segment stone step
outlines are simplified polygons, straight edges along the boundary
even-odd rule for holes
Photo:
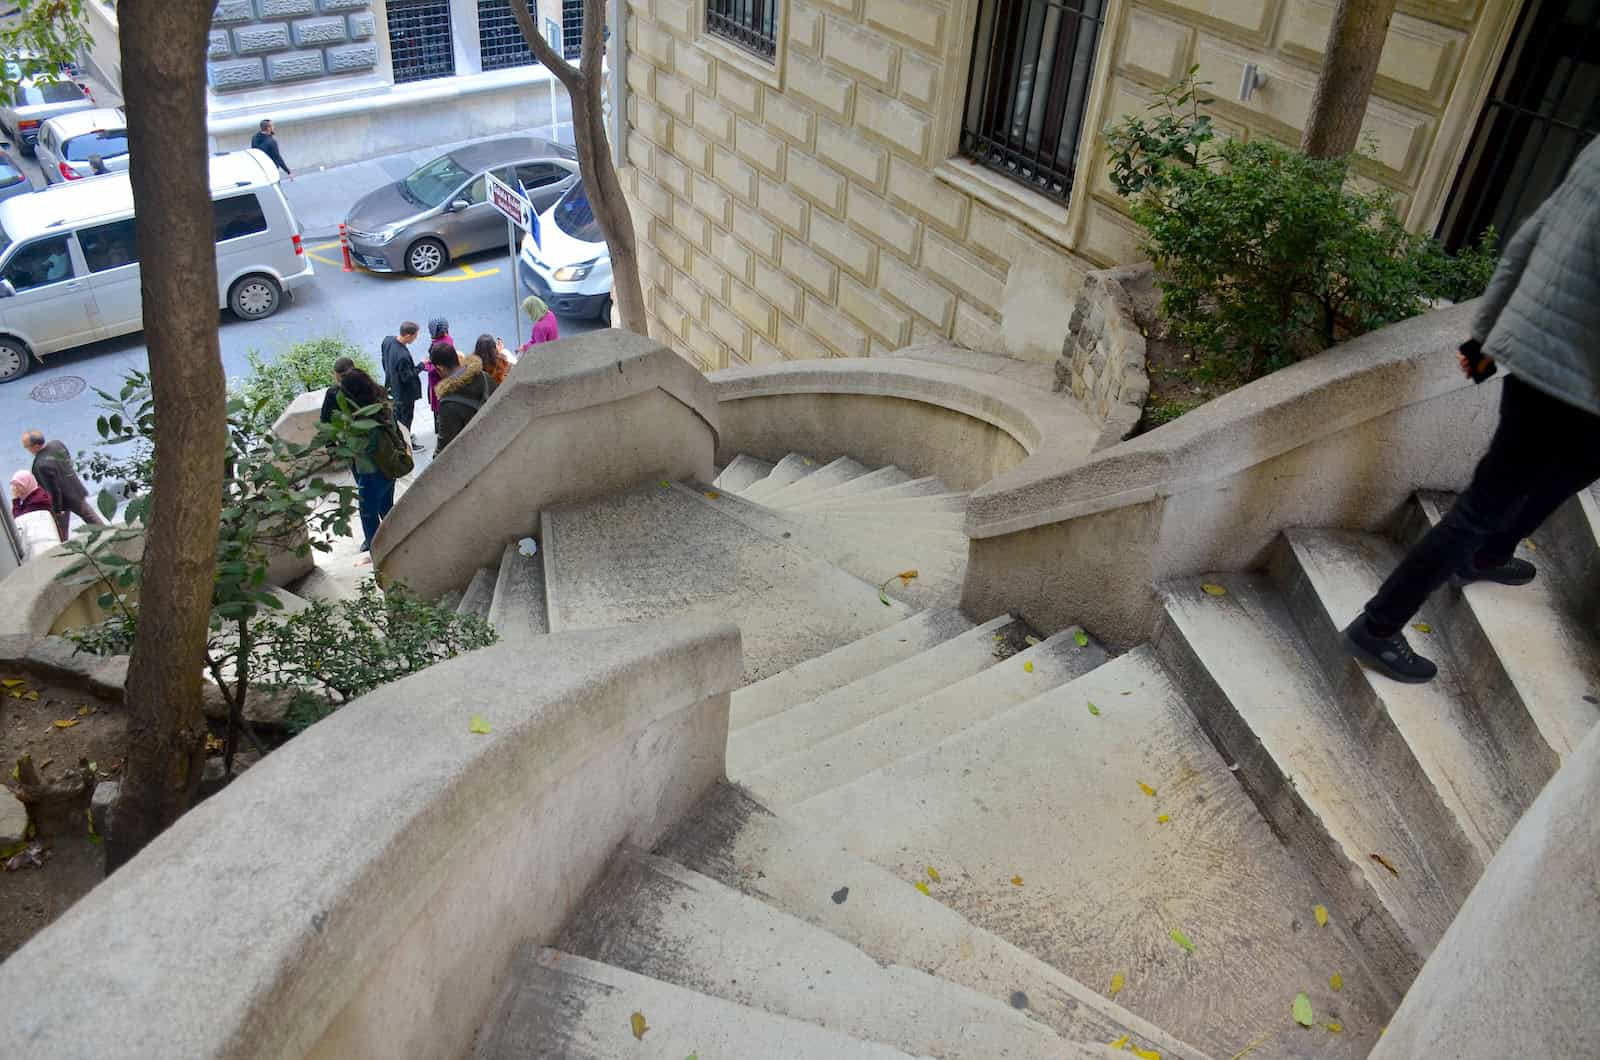
[[[762,499],[763,503],[775,508],[784,508],[837,486],[848,483],[869,473],[872,469],[849,457],[841,457],[824,466],[815,472],[781,489],[767,495]]]
[[[445,592],[437,602],[438,606],[448,611],[456,612],[465,594],[462,588]]]
[[[743,454],[738,454],[721,472],[714,481],[716,488],[730,492],[738,492],[769,476],[773,472],[774,464]]]
[[[789,454],[779,461],[768,476],[737,492],[753,501],[759,501],[789,485],[820,470],[822,465],[812,458],[801,454]]]
[[[1087,673],[1108,660],[1105,650],[1075,626],[976,674],[889,711],[739,778],[763,804],[776,807],[799,801],[854,780],[888,764],[931,747],[943,739]],[[1080,635],[1087,642],[1081,646],[1076,642]]]
[[[742,631],[747,680],[755,682],[909,618],[911,609],[894,601],[885,607],[876,588],[803,549],[730,516],[697,491],[672,484],[652,483],[590,502],[548,507],[542,514],[541,544],[546,554],[548,616],[551,630],[600,627],[671,617],[718,619],[735,622]]]
[[[786,816],[774,816],[735,784],[721,784],[712,789],[656,846],[656,853],[846,941],[881,963],[918,969],[1015,1007],[1068,1040],[1110,1042],[1127,1037],[1132,1046],[1159,1053],[1163,1060],[1205,1060],[1204,1054],[1019,948],[927,897],[880,867],[840,851],[837,841]]]
[[[1565,574],[1563,581],[1569,612],[1577,618],[1581,629],[1600,630],[1600,483],[1579,493],[1560,508],[1536,535],[1541,553],[1554,550]]]
[[[1341,693],[1327,682],[1279,591],[1264,574],[1226,574],[1184,579],[1159,587],[1164,611],[1154,642],[1202,724],[1265,815],[1326,891],[1328,903],[1342,913],[1396,997],[1408,987],[1482,870],[1475,853],[1382,712],[1353,721],[1339,702]],[[1223,587],[1227,595],[1215,597],[1202,590],[1205,583]],[[1379,853],[1400,873],[1394,876],[1371,855]]]
[[[910,1054],[959,1060],[968,1057],[1056,1058],[1064,1043],[1056,1034],[1004,1003],[914,969],[881,964],[845,940],[666,859],[626,849],[615,857],[604,878],[589,891],[553,946],[559,950],[722,999],[832,1029],[858,1039],[891,1045]]]
[[[728,776],[738,778],[904,704],[987,669],[1019,647],[1026,632],[1024,624],[1006,614],[956,636],[916,655],[821,696],[729,733],[727,752]]]
[[[498,568],[483,567],[479,569],[474,575],[456,608],[458,613],[471,614],[487,619],[493,600],[498,574]]]
[[[1532,583],[1518,588],[1483,582],[1441,591],[1447,640],[1480,690],[1479,702],[1494,705],[1482,713],[1505,748],[1518,750],[1513,761],[1524,766],[1525,794],[1537,792],[1600,718],[1600,643],[1592,626],[1585,626],[1561,586],[1577,575],[1562,563],[1563,550],[1552,543],[1548,549],[1523,545],[1517,555],[1543,569]],[[1438,523],[1455,500],[1450,495],[1427,493],[1416,497],[1415,536]],[[1427,654],[1426,638],[1408,631],[1415,647]],[[1550,540],[1547,534],[1543,528],[1536,536]]]
[[[963,492],[932,494],[918,498],[877,501],[870,496],[853,499],[844,499],[826,506],[813,508],[802,506],[794,510],[796,514],[844,514],[886,516],[895,516],[903,514],[955,514],[964,516],[970,494]]]
[[[349,580],[335,577],[328,568],[318,565],[290,586],[295,594],[308,601],[321,601],[331,603],[357,599],[358,594],[355,587]]]
[[[611,1060],[626,1056],[672,1057],[777,1057],[825,1060],[836,1057],[869,1060],[900,1058],[909,1055],[884,1045],[860,1041],[842,1033],[717,998],[552,949],[527,947],[514,954],[504,989],[477,1038],[474,1060],[526,1060],[537,1056],[567,1060]],[[635,1034],[635,1020],[643,1018],[643,1027]]]
[[[804,503],[801,508],[826,507],[838,504],[858,503],[864,501],[881,502],[905,500],[944,495],[952,492],[944,482],[936,477],[930,476],[910,480],[899,484],[872,491],[871,496],[844,496],[833,498],[816,497]]]
[[[963,550],[967,541],[965,530],[965,511],[932,511],[909,509],[902,511],[880,511],[843,509],[811,512],[790,510],[792,515],[848,525],[853,522],[860,522],[901,527],[918,532],[931,532],[947,536],[938,540],[951,541],[958,539]]]
[[[965,547],[958,553],[940,544],[915,539],[914,535],[899,535],[892,527],[867,525],[842,525],[809,520],[801,513],[781,512],[741,496],[699,487],[681,487],[694,490],[707,503],[758,532],[789,543],[884,590],[888,597],[922,608],[952,606],[959,601],[967,557]],[[919,576],[904,584],[894,576],[915,569]]]
[[[925,547],[963,559],[967,553],[968,540],[963,530],[944,527],[928,528],[915,525],[916,516],[902,514],[886,515],[865,515],[854,513],[820,512],[782,512],[785,516],[802,525],[818,528],[837,536],[852,537],[862,534],[880,534],[886,529],[890,530],[895,540],[904,542],[908,546]]]
[[[488,616],[489,621],[502,640],[523,639],[550,633],[547,605],[545,557],[542,551],[532,556],[523,555],[517,542],[510,542],[504,548]]]
[[[897,624],[815,658],[808,659],[787,670],[733,693],[730,711],[730,729],[738,729],[815,698],[934,647],[972,628],[972,624],[955,608],[938,608],[921,612]]]
[[[1347,654],[1340,643],[1340,631],[1357,616],[1404,554],[1402,548],[1387,538],[1366,533],[1295,530],[1286,531],[1272,553],[1272,572],[1312,650],[1337,691],[1336,701],[1367,736],[1369,754],[1404,771],[1407,784],[1432,789],[1432,796],[1455,820],[1476,858],[1462,862],[1465,885],[1470,887],[1540,788],[1543,769],[1529,747],[1501,742],[1507,729],[1493,717],[1509,705],[1479,701],[1473,694],[1474,674],[1462,666],[1444,644],[1442,607],[1451,601],[1444,595],[1424,607],[1415,620],[1435,632],[1425,634],[1408,627],[1406,635],[1439,663],[1439,678],[1425,685],[1401,684],[1372,672]],[[1408,758],[1421,770],[1404,770]]]
[[[854,497],[868,497],[912,481],[912,476],[893,465],[871,471],[859,477],[829,488],[796,504],[809,505]]]
[[[1269,826],[1199,727],[1148,646],[912,756],[788,809],[795,819],[818,823],[849,853],[875,861],[903,880],[922,880],[930,896],[1084,983],[1106,984],[1121,975],[1119,1002],[1158,1026],[1219,1056],[1234,1056],[1268,1029],[1284,1026],[1296,993],[1306,991],[1321,1019],[1341,1023],[1343,1033],[1277,1034],[1269,1056],[1358,1058],[1367,1055],[1395,1000],[1369,969],[1341,911],[1319,929],[1313,908],[1328,901]],[[1336,972],[1344,981],[1338,993],[1328,983]]]

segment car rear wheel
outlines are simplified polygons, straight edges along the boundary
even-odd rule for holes
[[[25,344],[13,338],[0,336],[0,383],[13,381],[26,375],[32,367],[32,357]]]
[[[406,267],[410,273],[420,276],[430,276],[440,271],[448,261],[448,253],[444,245],[437,240],[429,238],[420,240],[410,247],[406,255]]]
[[[279,309],[282,299],[282,289],[271,276],[259,275],[250,275],[236,282],[229,295],[229,306],[235,316],[245,320],[255,320],[270,316]]]

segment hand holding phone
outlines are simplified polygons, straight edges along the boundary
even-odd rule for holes
[[[1483,351],[1481,343],[1474,339],[1470,339],[1458,349],[1458,356],[1464,373],[1475,384],[1481,384],[1497,373],[1497,365],[1494,359]]]

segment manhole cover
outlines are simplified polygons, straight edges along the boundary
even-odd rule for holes
[[[31,391],[31,399],[43,403],[59,403],[68,401],[80,395],[88,387],[85,378],[74,376],[61,376],[37,384]]]

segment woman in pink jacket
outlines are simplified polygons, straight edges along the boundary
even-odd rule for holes
[[[519,353],[526,352],[531,346],[547,342],[556,341],[559,337],[557,318],[542,299],[535,295],[530,295],[522,302],[522,308],[533,324],[530,340],[519,348]]]

